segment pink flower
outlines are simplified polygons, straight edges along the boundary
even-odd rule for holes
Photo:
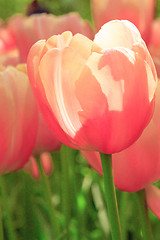
[[[95,37],[94,43],[86,37],[80,34],[72,36],[71,32],[65,32],[61,35],[51,37],[47,41],[43,40],[38,42],[31,48],[28,59],[28,73],[33,90],[44,118],[55,135],[60,141],[67,145],[78,149],[99,151],[105,153],[112,153],[120,151],[133,143],[140,135],[151,119],[154,107],[154,94],[156,86],[156,72],[151,58],[144,42],[135,26],[127,21],[113,21],[104,25]]]
[[[5,54],[10,51],[15,49],[16,48],[16,44],[13,37],[11,32],[8,28],[3,25],[1,21],[0,22],[0,55],[3,54]]]
[[[11,32],[6,25],[3,24],[1,20],[0,21],[0,64],[4,64],[2,65],[5,66],[11,65],[16,66],[18,63],[19,58],[18,56],[18,52],[16,47],[16,43],[13,37]]]
[[[36,135],[37,127],[37,108],[31,89],[28,79],[27,75],[22,71],[12,67],[8,67],[0,71],[0,130],[1,134],[0,141],[0,174],[9,172],[14,171],[22,167],[26,163],[32,152],[35,144]]]
[[[43,152],[40,156],[40,160],[43,168],[46,175],[50,175],[52,173],[53,169],[53,163],[51,155],[47,152]],[[39,170],[38,167],[37,162],[35,158],[36,157],[31,156],[29,161],[27,163],[24,168],[25,171],[30,172],[33,177],[33,178],[38,179],[40,178]]]
[[[98,30],[99,30],[102,25],[111,20],[117,19],[121,20],[125,19],[131,21],[139,30],[141,34],[143,39],[147,42],[149,41],[151,25],[152,24],[152,20],[154,16],[155,0],[140,0],[142,1],[133,0],[91,0],[92,12],[95,23]]]
[[[21,15],[16,15],[9,20],[8,23],[8,27],[12,33],[12,34],[15,39],[17,45],[20,52],[20,61],[24,63],[26,61],[28,53],[32,45],[37,41],[43,39],[47,39],[53,35],[56,34],[60,34],[65,31],[68,30],[72,32],[73,34],[80,33],[89,37],[89,38],[93,38],[93,32],[88,22],[81,19],[79,15],[75,13],[72,13],[61,16],[55,16],[51,14],[47,14],[43,13],[44,14],[39,14],[31,15],[30,17],[26,17]]]

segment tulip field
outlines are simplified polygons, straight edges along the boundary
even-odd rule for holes
[[[160,0],[78,0],[0,0],[0,157],[0,240],[160,240],[160,80]]]

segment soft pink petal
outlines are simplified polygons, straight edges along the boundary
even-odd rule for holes
[[[150,184],[146,186],[145,190],[146,194],[146,198],[147,204],[148,206],[155,215],[159,218],[160,218],[160,189],[157,187],[153,185]]]
[[[50,104],[48,102],[44,88],[40,78],[39,73],[36,68],[39,68],[39,64],[42,56],[43,56],[43,52],[46,52],[45,43],[45,41],[39,41],[32,47],[28,57],[27,65],[28,67],[28,73],[32,88],[34,93],[40,109],[43,116],[45,116],[45,120],[52,131],[58,138],[61,141],[65,143],[67,142],[68,144],[68,138],[70,137],[66,135],[66,134],[61,128],[56,118],[55,117]],[[50,63],[49,66],[51,66]],[[53,71],[53,69],[50,70]],[[50,74],[50,72],[47,73]]]
[[[94,42],[98,45],[103,49],[117,47],[125,47],[131,49],[133,45],[134,44],[135,44],[142,41],[141,35],[140,34],[138,30],[135,26],[135,25],[130,22],[126,20],[118,21],[120,20],[113,20],[103,25],[102,27],[96,35],[95,34]]]

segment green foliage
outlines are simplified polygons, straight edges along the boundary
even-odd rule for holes
[[[91,20],[90,4],[90,0],[80,0],[82,1],[74,0],[42,0],[38,0],[41,6],[42,6],[46,7],[49,11],[50,12],[56,15],[66,14],[66,13],[75,11],[77,12],[85,19]]]
[[[19,13],[25,13],[26,9],[28,5],[31,1],[32,0],[0,0],[0,18],[4,20],[5,20],[10,17],[14,14]]]

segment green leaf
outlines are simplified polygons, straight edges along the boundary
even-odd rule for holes
[[[13,15],[17,13],[25,13],[26,10],[28,5],[29,4],[33,1],[29,0],[0,0],[0,18],[4,20],[5,20]]]

